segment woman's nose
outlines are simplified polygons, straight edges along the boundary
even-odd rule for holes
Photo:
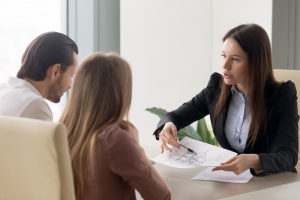
[[[231,65],[229,59],[224,59],[223,62],[223,67],[222,65],[223,69],[230,69],[231,67]]]

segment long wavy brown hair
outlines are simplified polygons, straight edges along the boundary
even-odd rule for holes
[[[248,137],[249,145],[253,146],[258,137],[259,134],[263,134],[267,137],[265,104],[276,96],[281,84],[274,79],[273,68],[271,46],[269,38],[265,30],[260,26],[256,24],[242,24],[228,31],[223,38],[223,43],[227,38],[231,38],[238,42],[242,49],[248,56],[248,87],[249,107],[251,115],[251,122]],[[218,118],[223,108],[226,108],[226,103],[231,91],[231,85],[226,85],[223,78],[221,81],[221,92],[215,108],[215,114],[213,119],[213,123],[215,126],[217,118]],[[274,83],[276,87],[274,94],[270,99],[266,99],[265,93],[266,85],[269,83]]]
[[[60,121],[66,125],[71,157],[75,187],[76,197],[78,199],[82,193],[84,180],[85,176],[87,159],[92,162],[90,166],[93,166],[93,158],[95,153],[96,143],[96,138],[99,132],[108,126],[120,123],[126,116],[128,120],[128,114],[131,103],[132,87],[132,75],[130,67],[127,62],[116,54],[111,53],[107,54],[99,53],[95,53],[85,58],[79,66],[76,72],[72,89],[69,99]]]

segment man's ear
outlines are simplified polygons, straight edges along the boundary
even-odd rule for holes
[[[57,78],[59,73],[59,71],[61,67],[61,65],[59,64],[54,64],[56,65],[52,65],[50,68],[50,76],[51,80],[53,80]]]

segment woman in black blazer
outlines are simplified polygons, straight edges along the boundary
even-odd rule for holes
[[[162,152],[165,150],[172,151],[167,147],[166,143],[179,148],[177,140],[177,131],[186,126],[204,117],[209,114],[213,125],[213,130],[216,138],[221,146],[226,149],[239,153],[240,154],[212,170],[218,170],[231,171],[238,175],[249,168],[253,175],[258,176],[286,171],[297,172],[295,168],[298,160],[298,123],[299,119],[297,105],[297,93],[294,83],[290,81],[284,82],[279,82],[275,80],[273,73],[272,59],[270,42],[267,34],[263,28],[255,24],[245,24],[234,28],[227,33],[223,38],[222,59],[222,65],[223,75],[216,73],[212,74],[208,83],[207,87],[192,99],[175,110],[166,114],[162,117],[154,134],[158,140],[159,138]],[[242,116],[236,116],[236,114],[242,111]],[[243,98],[238,99],[235,95],[239,95]]]

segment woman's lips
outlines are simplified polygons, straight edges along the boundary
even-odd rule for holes
[[[232,76],[226,73],[223,73],[224,77],[224,78],[229,79],[232,77]]]

